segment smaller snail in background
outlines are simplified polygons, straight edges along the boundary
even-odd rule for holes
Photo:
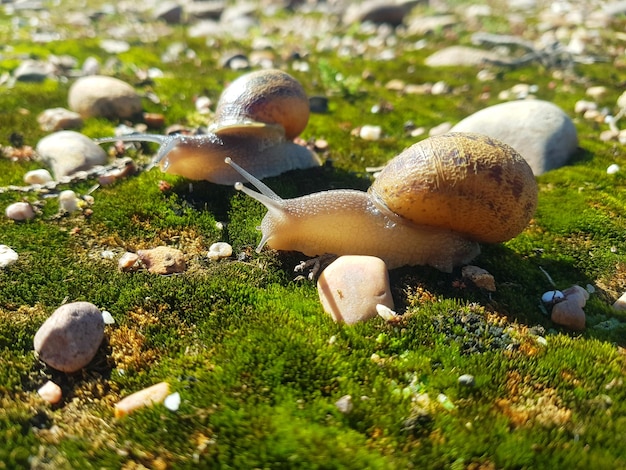
[[[162,171],[197,180],[205,180],[220,184],[233,184],[239,179],[238,174],[223,161],[228,156],[241,163],[259,178],[274,176],[291,170],[315,167],[321,164],[319,158],[307,148],[292,142],[307,126],[310,111],[308,98],[301,84],[287,73],[274,69],[252,72],[237,78],[223,92],[217,104],[214,123],[205,135],[173,135],[137,134],[99,139],[98,143],[125,141],[141,141],[157,143],[161,146],[153,161],[161,166]]]
[[[353,254],[377,256],[385,261],[389,269],[407,265],[429,265],[446,272],[473,259],[480,253],[479,243],[499,243],[513,238],[525,228],[536,209],[538,190],[532,171],[524,159],[510,146],[483,135],[470,133],[449,133],[422,141],[408,148],[388,163],[367,192],[347,189],[324,191],[292,199],[282,199],[263,183],[229,159],[228,163],[261,192],[256,192],[238,183],[234,186],[264,204],[268,211],[261,224],[262,237],[257,252],[266,244],[273,249],[298,251],[308,256]]]

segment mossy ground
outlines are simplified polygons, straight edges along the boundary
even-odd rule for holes
[[[624,437],[626,430],[626,317],[609,306],[626,288],[625,176],[606,174],[605,168],[614,161],[625,166],[623,145],[598,140],[601,126],[576,118],[581,150],[570,166],[541,175],[539,209],[527,230],[504,245],[485,247],[476,263],[494,274],[499,288],[492,296],[462,283],[459,272],[444,274],[428,268],[405,268],[391,272],[395,301],[405,316],[392,324],[379,319],[351,327],[337,325],[322,312],[313,282],[293,280],[297,254],[253,253],[259,235],[255,229],[265,210],[233,189],[161,174],[157,168],[94,191],[93,214],[58,217],[56,199],[46,199],[36,220],[21,224],[0,217],[0,241],[19,252],[20,262],[0,272],[0,468],[553,468],[626,468]],[[309,73],[293,72],[310,94],[330,95],[329,113],[313,115],[303,138],[325,138],[331,145],[324,157],[334,165],[266,180],[284,198],[332,187],[366,188],[370,182],[363,168],[382,163],[415,141],[402,128],[406,121],[429,128],[444,121],[454,122],[497,100],[498,92],[520,82],[538,84],[537,97],[553,101],[569,112],[590,83],[610,87],[604,105],[612,106],[626,82],[626,69],[604,64],[578,66],[572,79],[558,79],[536,64],[516,70],[500,70],[494,82],[478,83],[475,69],[431,70],[422,64],[427,54],[444,44],[469,41],[464,25],[429,36],[426,49],[408,50],[390,62],[364,57],[341,58],[328,51],[308,55]],[[160,105],[146,100],[146,109],[164,113],[169,124],[196,121],[192,97],[206,93],[216,99],[225,83],[239,74],[219,68],[220,49],[187,37],[181,27],[171,37],[184,42],[197,56],[162,65],[158,59],[173,38],[147,44],[138,41],[120,57],[118,76],[133,82],[133,68],[161,67],[166,76],[139,87],[160,97]],[[64,301],[87,300],[112,313],[117,323],[107,327],[105,343],[92,363],[82,372],[68,376],[46,368],[33,357],[32,338],[44,319]],[[0,88],[0,144],[7,146],[15,132],[31,147],[44,135],[34,119],[43,109],[65,105],[69,83],[51,81]],[[561,287],[591,284],[597,287],[585,309],[589,327],[581,334],[557,328],[539,308],[541,293],[552,288],[542,269]],[[119,252],[160,245],[182,248],[190,265],[187,273],[165,277],[117,271],[116,262],[102,257],[103,250]],[[0,17],[0,35],[13,44],[0,61],[1,70],[12,70],[24,55],[70,54],[81,61],[91,54],[103,55],[96,39],[68,39],[37,46],[10,27],[10,17]],[[114,420],[111,406],[120,398],[159,381],[166,381],[183,396],[180,411],[173,413],[159,405]],[[416,83],[442,79],[462,93],[439,96],[404,96],[383,87],[393,77]],[[38,162],[0,159],[0,185],[19,184],[25,171],[39,167]],[[244,259],[209,262],[204,255],[211,242],[229,241]],[[63,387],[64,401],[52,408],[37,397],[36,389],[51,378]],[[381,124],[385,136],[378,142],[361,141],[349,132],[361,124]],[[115,123],[89,119],[82,131],[91,136],[110,135]],[[36,195],[0,193],[0,207],[24,198],[36,203]],[[352,395],[353,411],[343,415],[334,404],[343,395]],[[484,30],[506,32],[497,16],[485,20]],[[389,103],[394,110],[377,116],[368,111],[376,103]],[[472,374],[477,384],[472,389],[458,384],[460,374]],[[223,48],[251,48],[248,40],[221,44]],[[81,195],[91,188],[93,181],[71,187]],[[160,192],[158,180],[168,180],[173,189]],[[485,90],[491,94],[485,102],[477,98]],[[544,335],[548,345],[541,345],[536,334]]]

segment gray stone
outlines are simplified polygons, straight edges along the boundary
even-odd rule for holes
[[[48,132],[71,129],[76,129],[82,127],[83,121],[79,114],[61,107],[45,110],[37,116],[37,120],[42,130]]]
[[[576,129],[570,117],[562,110],[552,103],[540,100],[523,100],[498,104],[481,110],[465,118],[450,130],[454,132],[477,132],[490,136],[510,145],[514,148],[527,160],[535,175],[540,175],[547,171],[563,166],[578,149],[578,139]]]
[[[94,305],[88,302],[74,302],[60,307],[45,321],[35,335],[34,340],[34,348],[38,358],[52,368],[69,373],[75,372],[86,366],[94,357],[104,337],[104,321],[100,310]]]
[[[25,82],[41,82],[53,75],[53,71],[50,65],[44,62],[36,60],[25,60],[14,70],[13,75],[16,81]]]
[[[141,113],[142,109],[141,97],[136,92],[132,86],[125,82],[113,77],[98,75],[80,77],[70,88],[68,95],[69,108],[78,113],[84,118],[91,117],[103,117],[113,119],[124,118],[131,118]]]
[[[56,181],[75,172],[90,169],[98,165],[104,165],[107,161],[107,154],[102,148],[87,137],[77,132],[68,130],[57,132],[49,135],[40,140],[36,147],[36,151],[41,161],[48,165],[51,169]]]

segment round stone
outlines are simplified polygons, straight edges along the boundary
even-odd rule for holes
[[[69,108],[78,113],[84,118],[93,117],[103,117],[112,119],[123,118],[121,119],[131,118],[142,112],[141,98],[130,84],[113,77],[98,75],[80,77],[70,88],[68,95]]]
[[[57,180],[74,173],[78,171],[92,169],[94,166],[106,164],[108,158],[106,152],[98,145],[84,135],[74,131],[59,131],[43,138],[37,143],[36,151],[40,159],[51,168],[55,178]]]
[[[38,358],[52,368],[69,373],[75,372],[86,366],[94,357],[104,337],[104,323],[101,311],[94,305],[88,302],[74,302],[59,307],[43,324],[34,336],[34,348]]]
[[[558,106],[546,101],[530,99],[502,103],[482,109],[462,120],[451,129],[454,132],[478,132],[497,139],[509,145],[519,152],[529,164],[535,175],[540,175],[549,170],[563,166],[578,149],[578,141],[577,132],[573,122]]]
[[[336,322],[350,324],[368,320],[378,315],[377,305],[381,304],[393,310],[394,305],[390,289],[387,267],[381,259],[371,256],[341,256],[327,267],[320,276],[317,284],[320,300],[324,309]]]

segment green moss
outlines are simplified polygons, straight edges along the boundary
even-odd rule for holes
[[[0,193],[1,207],[26,198],[41,211],[32,222],[18,223],[0,217],[0,242],[18,251],[20,260],[0,273],[0,468],[27,468],[48,463],[56,468],[206,467],[235,468],[623,468],[626,464],[622,441],[626,425],[625,355],[626,318],[609,307],[626,286],[624,246],[624,175],[606,175],[606,166],[621,160],[617,144],[598,140],[599,126],[577,117],[581,150],[569,165],[539,177],[540,195],[538,211],[526,231],[505,244],[484,247],[475,263],[494,274],[498,291],[488,294],[462,280],[459,270],[447,275],[426,267],[404,268],[390,273],[397,309],[405,315],[396,323],[378,319],[350,327],[335,324],[322,310],[314,282],[294,280],[293,268],[303,257],[295,253],[255,252],[264,207],[230,187],[190,181],[153,169],[92,191],[92,214],[59,215],[57,198],[12,192]],[[416,140],[404,130],[408,121],[427,130],[445,120],[453,123],[480,108],[498,102],[497,94],[519,82],[538,84],[538,98],[554,101],[570,114],[588,83],[609,85],[610,91],[602,105],[612,106],[620,91],[612,86],[625,80],[624,69],[610,64],[576,65],[576,73],[587,80],[557,78],[535,64],[515,70],[500,70],[490,83],[478,82],[474,67],[437,71],[424,66],[424,58],[442,45],[471,42],[467,24],[426,36],[426,48],[411,50],[418,37],[404,37],[396,60],[378,60],[365,54],[347,59],[327,50],[306,56],[310,72],[293,72],[309,93],[329,96],[329,113],[312,115],[303,138],[328,140],[327,164],[318,170],[291,172],[265,182],[285,199],[329,188],[367,188],[371,180],[363,168],[383,163]],[[204,94],[216,100],[225,84],[240,74],[218,66],[223,50],[250,50],[251,37],[240,41],[225,39],[213,48],[176,26],[171,37],[144,44],[136,37],[110,72],[159,97],[159,102],[144,101],[146,110],[163,113],[167,124],[197,125],[209,119],[195,112],[194,98]],[[32,338],[44,319],[65,301],[87,300],[112,313],[117,323],[106,327],[107,340],[87,369],[69,376],[49,369],[34,359]],[[66,106],[68,83],[49,81],[0,89],[0,145],[13,145],[17,133],[31,147],[43,136],[35,117],[47,107]],[[45,45],[31,44],[25,29],[14,34],[6,16],[0,16],[0,36],[13,46],[0,62],[0,70],[13,71],[22,56],[46,58],[50,54],[108,58],[96,38],[73,39],[71,30],[60,31],[68,37]],[[546,272],[559,288],[593,283],[597,290],[585,307],[589,326],[583,333],[571,333],[554,325],[540,308],[540,294],[553,288]],[[184,251],[189,269],[181,275],[155,276],[143,271],[125,274],[102,252],[118,254],[159,245],[173,246]],[[183,397],[178,413],[155,404],[116,421],[111,406],[120,398],[162,380]],[[453,95],[404,95],[384,87],[392,78],[415,84],[444,80],[457,91]],[[0,158],[0,185],[21,184],[24,172],[41,166],[36,161]],[[35,392],[49,378],[62,386],[65,400],[50,407]],[[227,241],[234,246],[234,257],[213,263],[204,254],[214,241]],[[88,118],[82,131],[91,137],[111,135],[116,122]],[[196,53],[162,65],[161,58],[171,41],[180,41]],[[384,137],[369,143],[352,135],[353,129],[365,124],[381,125]],[[498,12],[482,20],[484,31],[507,33],[508,24]],[[95,27],[99,31],[129,22],[127,17],[105,14]],[[161,67],[164,77],[139,83],[134,71]],[[344,415],[334,403],[346,394],[352,396],[352,411]],[[355,41],[367,41],[368,35],[355,26],[341,33]],[[70,186],[81,196],[92,190],[94,180]],[[459,385],[460,374],[473,374],[475,387]],[[148,146],[132,155],[144,163],[153,147]],[[268,21],[287,22],[293,13],[284,10]],[[377,115],[370,109],[382,103],[387,111]],[[315,39],[301,47],[315,51]],[[159,186],[161,179],[172,186],[168,191]],[[68,2],[67,11],[81,7]]]

